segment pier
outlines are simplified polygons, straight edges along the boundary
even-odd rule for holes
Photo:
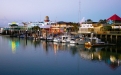
[[[103,41],[111,43],[113,43],[117,44],[121,42],[121,31],[101,31],[103,32],[94,33],[95,36],[99,38]]]

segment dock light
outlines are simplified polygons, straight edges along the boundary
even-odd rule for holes
[[[39,28],[38,30],[38,37],[39,35]]]
[[[26,31],[26,40],[27,38],[27,29]]]

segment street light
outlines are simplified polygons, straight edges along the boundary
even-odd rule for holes
[[[26,31],[26,40],[27,38],[27,29]]]
[[[39,35],[39,28],[38,30],[38,37]]]

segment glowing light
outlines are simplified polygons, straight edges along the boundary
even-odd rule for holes
[[[111,62],[115,62],[116,60],[117,59],[113,56],[110,56],[110,60]]]

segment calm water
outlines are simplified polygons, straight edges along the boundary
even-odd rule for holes
[[[92,48],[86,47],[86,48],[82,45],[77,45],[63,44],[51,43],[47,43],[44,41],[39,41],[27,40],[15,38],[11,38],[4,36],[0,36],[0,75],[121,75],[121,53],[120,49],[121,50],[120,46],[118,47],[108,47]]]

